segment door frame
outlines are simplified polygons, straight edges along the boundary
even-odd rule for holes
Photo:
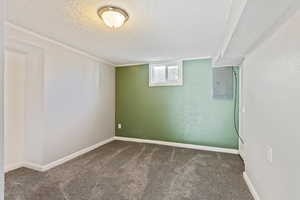
[[[34,44],[30,43],[26,41],[21,41],[15,38],[7,38],[5,45],[5,51],[9,50],[10,51],[21,53],[26,55],[25,78],[25,83],[24,108],[25,106],[24,115],[24,157],[24,161],[20,163],[20,167],[28,165],[28,163],[43,163],[43,144],[42,146],[44,135],[43,136],[44,120],[44,49]],[[5,66],[4,67],[4,78],[6,73]],[[5,122],[5,115],[4,120]]]

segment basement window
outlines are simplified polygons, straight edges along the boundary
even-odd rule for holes
[[[161,86],[178,86],[183,85],[183,80],[182,73],[183,75],[182,65],[182,61],[174,61],[174,62],[154,63],[150,64],[149,67],[149,85],[150,87]]]

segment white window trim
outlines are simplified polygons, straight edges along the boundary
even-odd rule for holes
[[[183,61],[181,60],[176,60],[178,61],[162,62],[154,62],[149,64],[149,87],[167,86],[182,86],[183,84]],[[178,70],[179,80],[173,82],[169,81],[158,83],[152,82],[152,80],[153,70],[152,70],[154,66],[158,66],[156,65],[162,65],[167,66],[176,65],[178,66]]]

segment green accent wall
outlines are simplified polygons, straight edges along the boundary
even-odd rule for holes
[[[116,68],[116,123],[122,123],[122,129],[116,128],[116,136],[166,141],[192,144],[226,148],[238,148],[238,140],[234,131],[233,116],[234,100],[216,100],[212,98],[212,66],[210,59],[184,61],[183,66],[184,86],[148,87],[148,81],[149,77],[148,70],[148,65],[142,65]]]

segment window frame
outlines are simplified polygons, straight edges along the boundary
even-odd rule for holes
[[[181,60],[176,60],[176,61],[158,62],[154,62],[149,64],[149,87],[169,86],[182,86],[183,84],[183,61]],[[165,82],[153,82],[153,68],[156,66],[165,66],[166,73],[165,75],[167,80],[168,74],[168,67],[175,66],[175,65],[178,66],[178,80],[174,81],[170,81],[166,80]]]

